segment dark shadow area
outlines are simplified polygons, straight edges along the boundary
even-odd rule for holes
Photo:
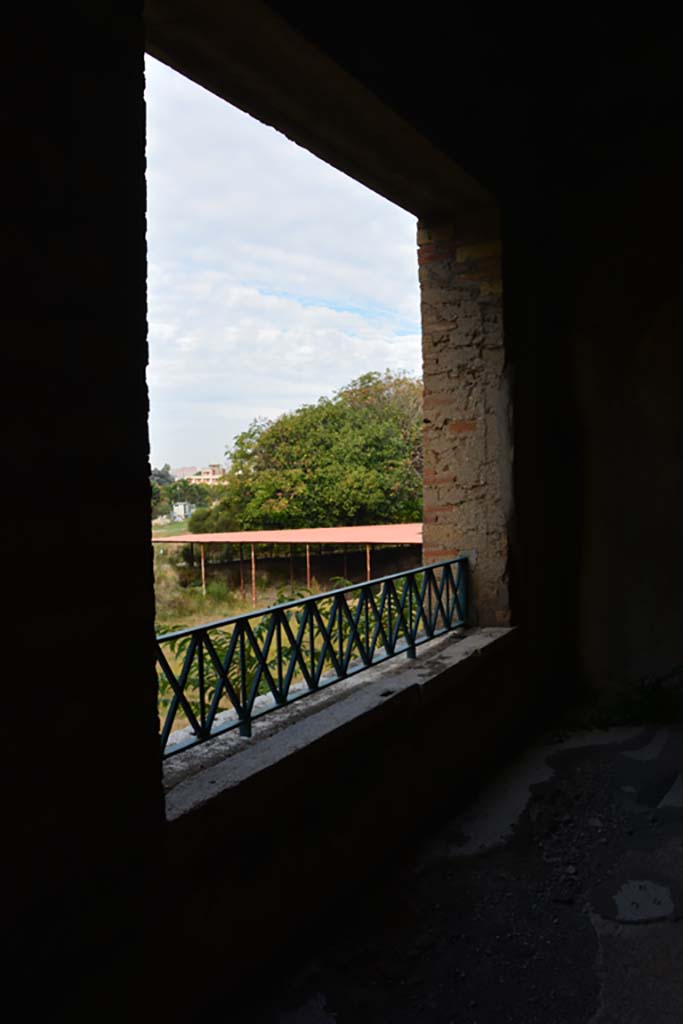
[[[287,953],[288,969],[269,998],[263,988],[229,1018],[268,1024],[313,1024],[387,1021],[442,1024],[583,1024],[590,1019],[606,1024],[628,1014],[639,1020],[674,1021],[683,1003],[676,962],[680,948],[677,922],[683,912],[683,875],[678,851],[683,840],[680,791],[683,745],[681,730],[642,728],[584,735],[587,746],[572,749],[573,736],[536,746],[536,767],[528,752],[501,771],[488,792],[488,804],[476,801],[376,874],[371,884],[358,889],[320,928]],[[470,839],[482,826],[487,837],[481,852],[472,852]],[[513,815],[508,803],[516,791],[524,796]],[[538,782],[538,764],[545,764],[547,778]],[[221,1020],[225,1012],[215,1003],[211,1015]],[[499,836],[487,826],[498,816]]]

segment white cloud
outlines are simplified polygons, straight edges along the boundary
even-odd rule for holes
[[[226,444],[256,416],[272,417],[331,392],[362,373],[387,367],[420,373],[419,318],[414,218],[298,147],[282,136],[148,58],[147,62],[149,307],[151,432],[152,464],[201,464],[221,459]]]

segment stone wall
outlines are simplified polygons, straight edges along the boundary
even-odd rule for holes
[[[474,623],[503,626],[510,618],[507,576],[511,457],[509,434],[510,409],[507,390],[503,330],[501,250],[496,221],[488,225],[465,226],[456,224],[421,222],[418,229],[418,252],[423,338],[424,386],[424,556],[426,562],[467,553],[471,568],[471,600]]]

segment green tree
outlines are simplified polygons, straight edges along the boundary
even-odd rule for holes
[[[210,532],[213,528],[210,523],[211,510],[207,508],[199,508],[192,513],[188,522],[188,527],[191,532],[198,533]]]
[[[231,462],[222,498],[201,521],[201,530],[217,530],[346,525],[420,520],[422,513],[422,383],[406,375],[388,372],[365,374],[336,392],[332,398],[322,398],[314,405],[304,406],[273,421],[258,420],[236,438],[229,454]],[[189,526],[199,532],[199,519],[192,518]]]
[[[214,489],[207,484],[201,483],[193,483],[186,479],[179,479],[168,485],[165,489],[171,503],[182,502],[187,502],[198,507],[205,507],[210,505],[215,496],[213,493]]]
[[[187,502],[196,506],[198,510],[207,510],[209,506],[217,500],[222,492],[218,487],[214,487],[201,483],[192,483],[188,480],[182,479],[175,481],[171,478],[170,482],[160,483],[159,478],[165,480],[169,477],[168,466],[164,466],[162,470],[153,470],[150,480],[152,496],[152,518],[169,514],[174,504],[180,502]]]
[[[171,506],[167,493],[167,488],[162,487],[153,479],[151,479],[151,503],[152,519],[169,513]]]
[[[156,468],[152,468],[151,473],[151,481],[161,486],[173,483],[174,479],[169,464],[165,464],[161,469]]]

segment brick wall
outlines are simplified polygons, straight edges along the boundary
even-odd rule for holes
[[[424,386],[424,557],[427,562],[464,553],[470,557],[473,616],[479,624],[502,625],[510,621],[507,576],[511,454],[509,439],[509,417],[503,337],[501,247],[495,228],[460,228],[455,224],[421,222],[418,228],[418,254],[423,338]]]

